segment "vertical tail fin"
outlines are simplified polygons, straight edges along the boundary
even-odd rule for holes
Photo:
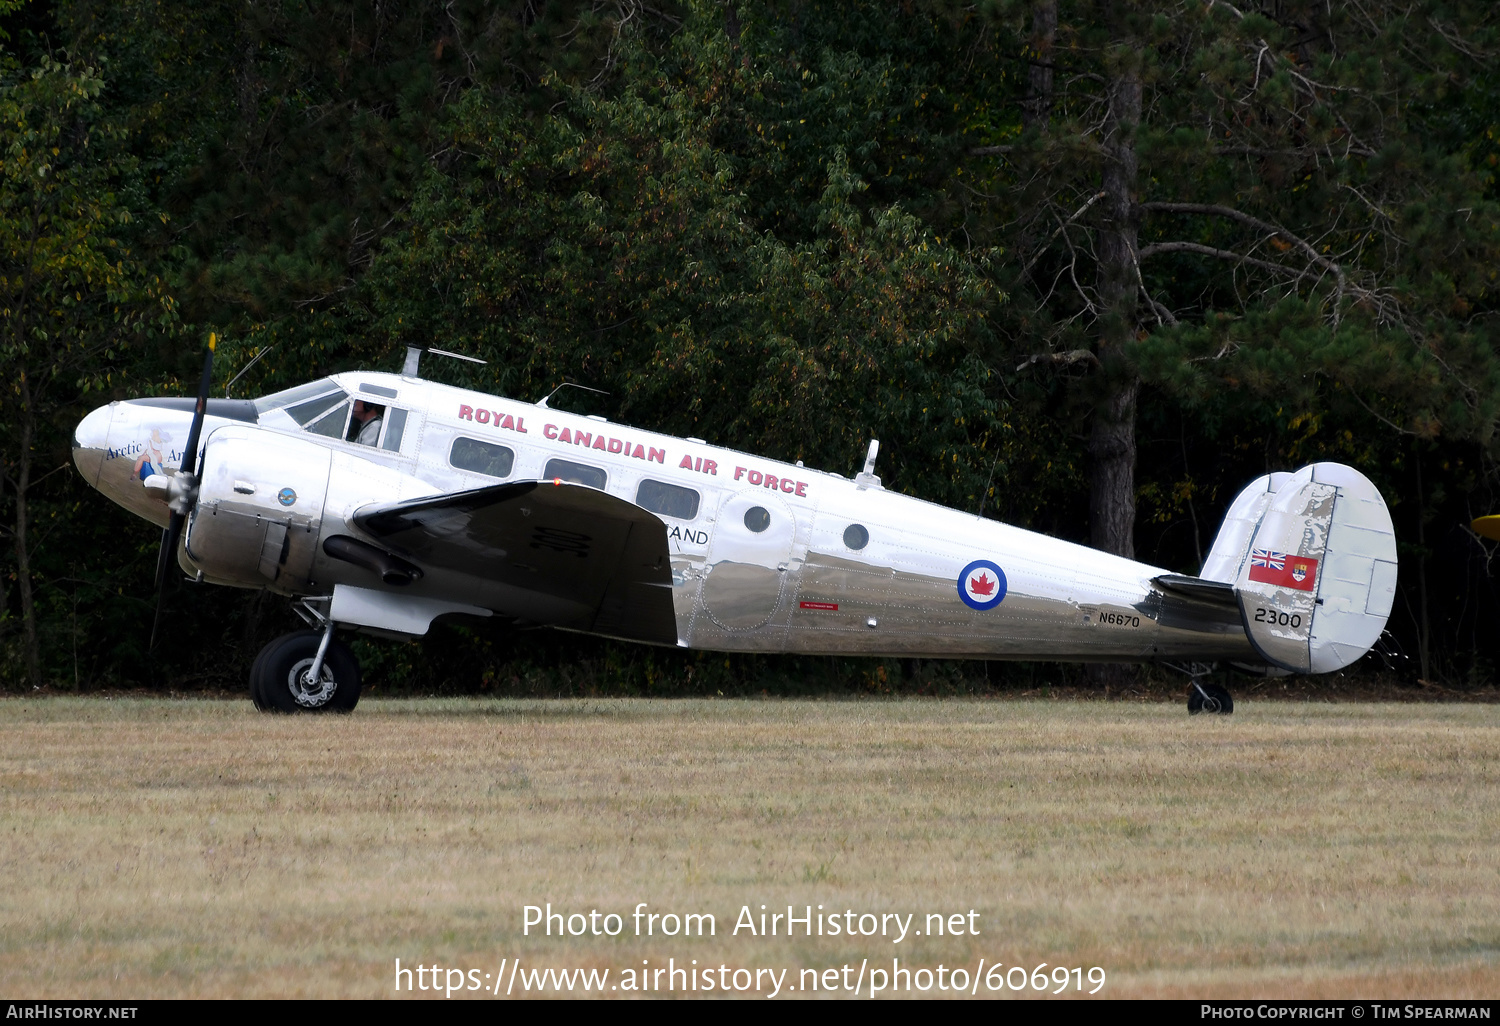
[[[1261,476],[1242,490],[1231,505],[1215,538],[1200,574],[1200,578],[1234,584],[1250,552],[1252,539],[1272,499],[1280,486],[1293,476],[1289,473],[1280,472]]]
[[[1247,487],[1233,503],[1203,569],[1202,577],[1234,584],[1247,634],[1256,650],[1269,663],[1294,672],[1320,673],[1343,669],[1365,654],[1382,633],[1394,602],[1397,562],[1393,525],[1387,507],[1375,486],[1357,470],[1338,464],[1320,462],[1292,474],[1266,475]]]

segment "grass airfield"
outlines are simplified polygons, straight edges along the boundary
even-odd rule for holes
[[[244,701],[55,698],[0,700],[0,991],[13,997],[390,996],[396,960],[492,972],[518,956],[524,966],[619,968],[697,959],[700,965],[816,969],[901,958],[903,965],[1103,966],[1106,997],[1495,997],[1500,982],[1500,705],[1244,703],[1232,717],[1188,717],[1179,704],[1019,701],[366,700],[352,717],[262,717]],[[910,913],[979,911],[979,937],[830,938],[730,936],[741,905]],[[522,905],[551,902],[555,910],[625,915],[621,937],[522,936]],[[717,937],[635,938],[627,915],[641,901],[657,912],[714,912]]]

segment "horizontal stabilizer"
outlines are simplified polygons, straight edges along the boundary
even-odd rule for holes
[[[1233,585],[1225,582],[1181,575],[1165,574],[1152,579],[1153,583],[1167,592],[1210,603],[1238,608],[1238,604]]]

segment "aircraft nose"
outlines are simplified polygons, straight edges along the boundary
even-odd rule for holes
[[[80,422],[75,430],[73,449],[85,448],[98,449],[107,448],[111,411],[110,407],[106,406],[95,409]]]
[[[74,432],[73,445],[73,457],[78,470],[89,484],[97,487],[98,478],[108,448],[112,411],[108,405],[94,410],[80,422]]]

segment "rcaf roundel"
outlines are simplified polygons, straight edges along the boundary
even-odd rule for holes
[[[1006,576],[998,565],[988,560],[979,559],[970,563],[959,574],[957,583],[959,596],[970,607],[981,611],[991,609],[999,605],[1006,596],[1008,585]]]

